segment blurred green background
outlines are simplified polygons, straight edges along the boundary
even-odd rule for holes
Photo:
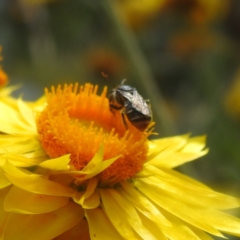
[[[200,160],[183,166],[180,170],[202,181],[217,190],[240,197],[240,96],[240,0],[94,0],[0,0],[0,44],[3,48],[3,68],[9,76],[11,84],[22,84],[22,88],[15,95],[23,94],[24,99],[33,100],[41,96],[45,87],[63,83],[78,82],[82,83],[87,82],[97,83],[101,87],[107,85],[111,88],[118,85],[123,78],[127,78],[127,84],[135,86],[144,98],[150,99],[157,131],[160,137],[189,133],[196,135],[208,134],[207,144],[210,149],[209,154]],[[103,71],[108,77],[101,76]]]

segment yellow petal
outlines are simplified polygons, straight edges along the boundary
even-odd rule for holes
[[[171,214],[168,213],[163,210],[162,210],[165,216],[171,221],[172,225],[171,227],[167,226],[161,226],[164,233],[169,239],[178,240],[184,240],[188,239],[197,240],[203,240],[204,238],[203,239],[198,236],[191,228],[191,225],[186,224],[185,222],[176,217]]]
[[[11,188],[12,187],[7,187],[3,189],[0,189],[0,239],[2,240],[3,238],[3,231],[7,222],[8,218],[10,214],[11,213],[6,212],[3,207],[3,206],[5,199],[6,196]]]
[[[102,201],[103,209],[107,216],[118,232],[123,238],[128,239],[133,239],[133,240],[137,238],[134,233],[132,228],[128,221],[126,221],[126,216],[125,214],[114,199],[112,197],[109,191],[109,189],[99,189]]]
[[[192,185],[191,186],[200,188],[205,189],[211,190],[210,187],[209,187],[202,183],[190,177],[189,177],[186,175],[172,169],[166,168],[165,167],[163,171],[169,175],[172,175],[170,176],[176,179],[174,180],[179,180],[184,184],[188,183],[188,185]],[[152,171],[153,168],[156,169],[154,166],[150,171]]]
[[[91,196],[84,200],[83,204],[82,202],[82,207],[85,209],[92,209],[97,208],[100,204],[100,196],[98,192],[94,192]]]
[[[211,236],[201,230],[192,226],[191,227],[192,231],[202,240],[215,240],[211,237],[209,237]]]
[[[164,225],[171,226],[171,224],[166,218],[146,197],[136,190],[136,189],[133,185],[129,184],[126,182],[122,181],[120,185],[124,188],[119,190],[121,192],[122,196],[129,200],[135,208],[152,221],[158,224],[159,226]]]
[[[151,221],[143,215],[141,213],[140,215],[143,225],[156,235],[158,236],[158,239],[165,240],[169,239],[174,240],[183,240],[187,239],[196,240],[213,240],[211,237],[204,232],[189,225],[187,223],[180,220],[174,217],[161,209],[161,210],[168,219],[172,222],[172,226],[167,226],[159,225],[154,222]]]
[[[10,95],[11,93],[20,88],[20,85],[16,85],[12,86],[5,86],[5,87],[1,89],[1,97],[4,97],[2,96],[6,97]],[[16,100],[11,98],[9,98],[15,102]]]
[[[102,240],[121,240],[123,239],[116,230],[115,228],[109,220],[104,211],[100,208],[96,208],[96,209],[89,210],[85,210],[85,215],[88,221],[91,239]],[[129,238],[127,239],[131,239],[133,238]]]
[[[4,188],[12,184],[11,183],[10,181],[9,183],[9,181],[4,174],[3,170],[1,168],[0,171],[0,189]]]
[[[84,194],[82,194],[80,199],[74,199],[74,201],[80,204],[85,209],[92,209],[98,207],[100,203],[100,196],[97,190],[96,189],[98,183],[98,179],[96,178],[91,178],[88,183],[87,188]]]
[[[0,135],[0,144],[1,148],[0,149],[0,153],[10,153],[15,154],[13,153],[20,154],[27,153],[35,151],[41,149],[40,143],[38,138],[36,134],[35,135],[25,136],[20,136],[4,135]]]
[[[162,230],[161,227],[162,226],[158,224],[158,222],[151,221],[150,219],[143,215],[144,214],[139,213],[139,215],[143,224],[145,227],[146,228],[151,232],[158,237],[159,240],[169,240],[165,235]]]
[[[15,239],[20,240],[32,239],[36,240],[51,239],[61,234],[74,226],[80,222],[84,218],[84,213],[80,206],[70,201],[67,205],[53,212],[42,214],[36,214],[32,215],[24,214],[18,214],[12,213],[9,218],[7,225],[4,232],[4,240],[11,240]]]
[[[51,196],[40,194],[31,193],[14,186],[13,186],[9,192],[5,199],[4,205],[5,211],[16,212],[14,213],[35,214],[39,214],[54,211],[64,206],[69,202],[69,198],[65,197],[61,197]]]
[[[7,160],[13,165],[17,167],[30,167],[35,165],[39,165],[38,164],[43,161],[42,160],[38,158],[28,158],[21,156],[9,153],[7,154],[3,154],[5,155],[0,156],[0,166],[3,166]]]
[[[39,166],[45,168],[56,171],[62,171],[67,170],[69,169],[70,155],[66,155],[62,156],[58,158],[47,160],[39,164]]]
[[[204,149],[206,144],[206,136],[204,135],[205,136],[201,136],[189,138],[189,139],[187,143],[181,150],[181,152],[198,152]]]
[[[213,209],[204,209],[202,210],[201,211],[201,215],[204,220],[207,221],[213,226],[223,232],[228,233],[232,235],[239,236],[240,238],[240,219],[223,212],[218,211]]]
[[[85,171],[91,173],[94,168],[94,171],[96,171],[96,169],[101,165],[99,164],[103,161],[104,149],[102,144],[99,148],[99,149],[92,159],[91,160],[84,168]]]
[[[35,120],[34,118],[33,111],[20,97],[17,101],[18,107],[18,109],[21,115],[23,120],[24,120],[27,125],[34,126],[35,124]]]
[[[173,174],[169,174],[164,171],[151,167],[153,177],[144,178],[144,182],[155,189],[158,192],[169,196],[170,198],[190,204],[217,209],[226,209],[238,207],[240,206],[240,201],[236,198],[216,192],[207,187],[197,185],[193,184],[189,181],[185,181],[184,179],[175,177]],[[187,195],[184,193],[191,192],[191,194]],[[138,180],[136,179],[135,184]]]
[[[70,229],[59,236],[53,239],[56,240],[91,240],[89,235],[89,231],[88,224],[87,220],[84,218],[76,225]]]
[[[173,153],[175,152],[169,153],[162,153],[152,160],[146,163],[146,164],[150,164],[155,166],[157,167],[174,168],[183,164],[194,160],[207,154],[208,152],[208,150],[207,149],[200,152],[187,153],[185,152],[179,152]]]
[[[207,154],[208,149],[204,149],[205,145],[205,136],[196,137],[192,138],[188,138],[188,135],[179,136],[170,138],[159,139],[154,141],[155,145],[155,149],[153,146],[150,150],[150,154],[146,163],[146,164],[150,164],[158,167],[173,168],[180,165],[193,160]]]
[[[196,209],[191,207],[190,207],[182,202],[179,202],[158,192],[148,184],[144,183],[144,181],[140,179],[136,185],[138,189],[152,201],[160,207],[164,209],[173,215],[174,215],[192,225],[198,228],[217,236],[223,237],[224,236],[211,225],[210,226],[209,222],[202,218],[201,213],[200,211],[196,211]]]
[[[30,173],[26,171],[24,172],[19,169],[18,169],[10,163],[6,162],[4,166],[2,167],[5,173],[5,175],[11,183],[20,188],[33,193],[43,194],[53,196],[59,196],[72,197],[74,194],[74,190],[68,187],[55,182],[49,180],[43,176],[35,174]]]
[[[88,174],[85,179],[87,179],[91,178],[95,176],[106,169],[112,164],[120,157],[118,156],[116,157],[102,161],[101,164],[100,162],[98,167],[97,165],[93,172],[89,174]],[[82,172],[81,170],[80,172]]]
[[[28,106],[32,109],[34,110],[34,120],[35,118],[35,111],[38,112],[43,111],[43,110],[46,105],[46,98],[45,96],[41,96],[40,98],[33,102],[27,102]]]
[[[107,168],[114,162],[118,159],[119,156],[106,160],[103,161],[103,156],[104,152],[103,145],[101,145],[98,151],[90,162],[84,167],[82,171],[79,171],[80,174],[87,174],[86,178],[84,179],[88,179],[91,178],[101,172]]]
[[[103,159],[103,152],[104,154],[103,146],[100,146],[99,150],[98,151],[90,162],[80,171],[73,171],[63,172],[66,174],[75,175],[75,177],[79,182],[92,178],[98,174],[103,171],[116,161],[119,157],[119,156],[110,159],[104,160]]]
[[[36,159],[36,161],[42,160],[40,161],[42,161],[48,158],[47,154],[46,153],[43,149],[36,149],[38,150],[34,150],[33,152],[24,153],[24,156],[30,159]]]
[[[98,179],[96,178],[91,178],[88,183],[87,186],[87,188],[84,195],[85,195],[85,198],[87,198],[91,196],[95,191],[96,188],[98,184]]]
[[[35,133],[36,135],[36,129],[35,125],[33,126],[31,126],[27,124],[22,121],[22,115],[17,111],[10,106],[2,102],[0,102],[0,111],[2,114],[0,120],[0,131],[5,133],[12,134],[23,134],[23,135],[27,133],[28,135],[32,133]]]
[[[119,205],[120,211],[121,209],[124,215],[125,215],[126,221],[128,221],[130,225],[141,238],[142,239],[156,240],[158,239],[157,236],[155,236],[145,228],[141,221],[141,220],[135,208],[123,197],[116,191],[114,189],[110,189],[108,190],[112,197],[117,203]]]
[[[221,209],[225,209],[236,208],[240,206],[240,200],[237,198],[227,195],[217,192],[213,190],[207,186],[202,183],[187,176],[171,169],[164,169],[164,172],[171,175],[181,186],[185,186],[190,188],[188,189],[193,189],[197,191],[201,192],[205,195],[210,197],[216,198],[212,203],[215,207],[209,203],[209,206],[212,206],[212,208]]]
[[[174,152],[180,149],[188,142],[189,138],[189,134],[185,134],[185,135],[170,137],[166,138],[162,138],[154,140],[152,140],[152,143],[155,145],[149,150],[159,150],[162,152]]]

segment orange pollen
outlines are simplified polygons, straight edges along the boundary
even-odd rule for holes
[[[112,165],[99,174],[99,181],[103,183],[115,183],[133,177],[137,172],[141,171],[143,164],[147,157],[148,148],[147,137],[152,133],[138,130],[127,120],[127,129],[123,122],[120,111],[113,114],[110,110],[107,96],[107,87],[105,87],[100,95],[97,95],[98,85],[94,86],[88,83],[83,86],[77,84],[60,86],[56,88],[52,87],[50,91],[46,89],[46,93],[47,105],[37,118],[37,127],[41,144],[46,153],[52,158],[56,158],[69,153],[71,157],[70,165],[76,170],[81,170],[93,157],[99,149],[102,144],[104,148],[104,160],[120,156]]]

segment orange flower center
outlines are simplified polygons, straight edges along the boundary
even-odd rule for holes
[[[106,96],[107,92],[107,86],[100,95],[97,95],[98,86],[94,86],[88,83],[83,86],[73,85],[58,86],[55,90],[53,86],[50,91],[46,89],[47,104],[45,108],[37,118],[37,127],[41,143],[43,148],[50,157],[55,158],[69,153],[71,157],[70,165],[76,170],[81,170],[93,157],[99,149],[101,144],[104,146],[104,160],[120,156],[111,166],[98,175],[99,181],[104,183],[111,182],[115,183],[133,176],[142,169],[142,166],[146,159],[148,149],[147,138],[151,132],[143,132],[132,126],[130,122],[126,119],[128,128],[124,125],[120,111],[114,114],[110,111],[108,99]]]

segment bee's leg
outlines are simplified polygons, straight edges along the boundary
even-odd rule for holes
[[[115,105],[111,104],[109,104],[110,111],[114,114],[113,108],[115,110],[121,110],[122,108],[123,107],[119,107]]]
[[[125,112],[124,111],[121,113],[124,125],[126,128],[127,130],[128,128],[128,126],[125,119]]]
[[[145,101],[149,107],[151,104],[149,99],[145,99]]]

